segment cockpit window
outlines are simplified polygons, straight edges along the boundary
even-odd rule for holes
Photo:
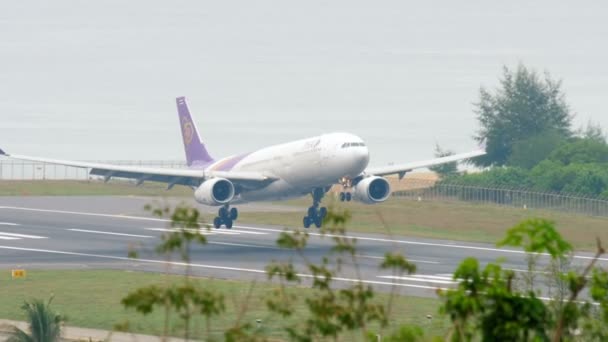
[[[347,142],[342,145],[342,148],[355,147],[360,146],[364,146],[366,145],[362,142]]]

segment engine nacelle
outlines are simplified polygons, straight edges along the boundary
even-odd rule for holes
[[[382,202],[386,200],[390,197],[391,192],[389,183],[385,178],[376,176],[375,176],[365,178],[360,181],[354,186],[354,190],[353,194],[355,200],[368,204],[372,204]]]
[[[235,189],[233,183],[226,179],[222,178],[212,178],[202,183],[194,194],[196,201],[202,204],[213,206],[217,206],[229,203],[231,202],[235,194]]]

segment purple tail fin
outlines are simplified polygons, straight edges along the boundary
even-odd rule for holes
[[[195,124],[191,116],[186,102],[185,97],[178,97],[176,100],[182,134],[187,161],[187,165],[194,167],[206,165],[214,161],[208,153],[204,145],[201,141]]]

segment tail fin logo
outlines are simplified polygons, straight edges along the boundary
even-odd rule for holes
[[[187,119],[188,118],[182,117],[182,126],[184,143],[187,147],[192,142],[194,134],[194,128],[192,122]]]

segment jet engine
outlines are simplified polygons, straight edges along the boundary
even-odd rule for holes
[[[197,202],[211,206],[217,206],[229,203],[231,202],[235,194],[235,189],[233,183],[226,179],[222,178],[212,178],[202,183],[195,192],[194,196]]]
[[[372,204],[382,202],[388,199],[391,193],[390,186],[388,182],[385,178],[376,176],[372,176],[363,179],[356,184],[354,188],[353,196],[355,200],[368,204]]]

